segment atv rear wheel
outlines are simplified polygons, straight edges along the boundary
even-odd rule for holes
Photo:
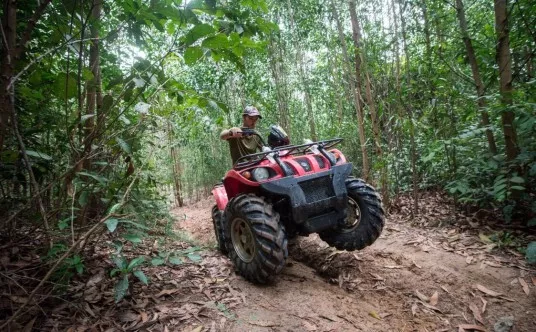
[[[325,231],[319,234],[322,240],[340,250],[360,250],[372,244],[379,236],[383,228],[384,222],[384,212],[380,196],[374,188],[360,179],[353,178],[349,178],[345,181],[348,194],[348,211],[344,226],[338,228]]]
[[[224,235],[229,257],[233,262],[238,273],[251,282],[263,284],[271,282],[284,266],[288,255],[287,244],[287,238],[283,226],[280,222],[279,215],[264,199],[251,194],[243,194],[234,198],[228,203],[225,214],[226,221]]]
[[[226,256],[228,252],[225,243],[224,234],[223,236],[224,229],[223,224],[224,220],[223,215],[223,211],[218,209],[218,205],[214,205],[212,209],[212,218],[214,229],[215,234],[217,242],[217,247],[220,252]]]

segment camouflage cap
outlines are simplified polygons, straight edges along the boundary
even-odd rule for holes
[[[253,116],[257,116],[262,119],[262,117],[260,113],[256,107],[252,106],[246,106],[243,112],[243,115],[247,115],[253,117]]]

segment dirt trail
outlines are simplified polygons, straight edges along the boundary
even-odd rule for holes
[[[514,324],[512,328],[499,331],[536,331],[536,272],[523,265],[522,260],[512,255],[499,254],[482,238],[470,233],[460,233],[454,228],[414,228],[396,216],[390,216],[380,239],[370,247],[358,252],[341,252],[330,248],[315,236],[300,239],[291,246],[288,263],[274,285],[257,286],[232,273],[230,274],[232,291],[241,301],[231,309],[225,311],[226,318],[220,319],[220,329],[232,331],[458,331],[460,325],[477,325],[494,332],[494,326],[502,317]],[[216,246],[210,215],[212,200],[208,199],[190,206],[172,211],[178,220],[176,227],[202,243]],[[222,268],[232,269],[231,263],[224,258]]]

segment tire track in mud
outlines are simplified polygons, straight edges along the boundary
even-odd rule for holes
[[[253,285],[237,275],[232,281],[234,287],[241,292],[246,302],[232,310],[236,318],[224,330],[239,331],[395,331],[456,330],[459,324],[477,323],[470,308],[487,302],[487,308],[481,315],[486,328],[492,331],[494,323],[501,317],[515,315],[515,325],[511,331],[530,331],[536,329],[536,296],[527,297],[519,288],[509,283],[520,275],[519,269],[505,268],[481,268],[475,265],[468,265],[465,258],[433,246],[424,249],[412,243],[411,239],[417,234],[426,237],[428,231],[397,223],[392,229],[387,221],[383,234],[373,245],[361,251],[350,252],[334,250],[314,235],[294,240],[289,244],[289,261],[273,285],[263,286]],[[207,200],[173,212],[179,217],[178,229],[188,232],[203,244],[216,245],[210,214],[211,201]],[[474,289],[475,284],[480,284],[509,296],[508,300],[486,296]],[[437,291],[438,303],[432,306],[429,299]]]

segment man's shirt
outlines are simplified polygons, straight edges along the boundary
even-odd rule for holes
[[[262,148],[262,143],[259,137],[255,135],[247,136],[237,138],[230,138],[228,139],[232,161],[233,166],[237,160],[241,157],[247,155],[255,153]],[[241,129],[247,129],[246,127]]]

